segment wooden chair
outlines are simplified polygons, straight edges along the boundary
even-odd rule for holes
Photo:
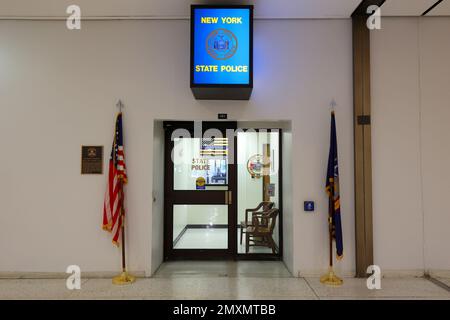
[[[273,232],[276,224],[276,220],[279,213],[279,209],[275,208],[271,209],[260,213],[253,213],[252,218],[252,226],[248,226],[246,230],[246,253],[249,253],[249,246],[263,246],[271,248],[273,254],[277,253],[276,252],[276,246],[275,242],[273,238]]]
[[[249,221],[249,213],[253,213],[252,214],[264,211],[266,211],[273,208],[274,204],[273,202],[262,201],[256,208],[250,209],[246,209],[245,212],[245,220],[240,222],[240,244],[242,245],[243,238],[243,234],[244,234],[247,227],[252,226],[251,221]],[[261,211],[258,210],[262,209],[261,210]]]

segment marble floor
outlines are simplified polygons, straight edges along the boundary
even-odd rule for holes
[[[172,262],[163,264],[153,278],[139,278],[134,284],[127,286],[113,286],[110,279],[82,279],[81,290],[66,290],[65,279],[0,279],[0,299],[198,299],[202,300],[213,299],[223,300],[240,299],[264,300],[269,299],[303,299],[307,300],[328,299],[443,299],[450,300],[450,292],[428,280],[423,278],[382,278],[382,290],[368,290],[364,279],[345,278],[343,286],[339,287],[330,287],[322,285],[318,278],[311,277],[303,278],[293,278],[281,262],[253,262],[249,261],[229,262],[217,262],[213,261],[203,262]]]
[[[447,286],[450,287],[450,278],[445,278],[437,277],[436,279]]]

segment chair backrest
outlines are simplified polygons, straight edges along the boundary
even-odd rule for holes
[[[264,202],[260,202],[256,208],[252,209],[246,209],[245,214],[245,221],[248,221],[248,214],[249,212],[258,213],[263,213],[273,208],[274,204],[274,202],[262,201]]]
[[[271,209],[263,212],[259,215],[258,216],[254,216],[253,220],[253,224],[256,228],[257,229],[262,228],[260,227],[268,228],[270,233],[273,233],[276,223],[276,219],[279,213],[279,209],[277,208],[273,208]]]
[[[274,227],[275,229],[276,221],[277,217],[279,213],[279,209],[277,208],[272,208],[266,213],[264,215],[268,222],[269,229],[270,233],[273,233]]]
[[[272,209],[274,205],[274,202],[270,202],[264,201],[259,205],[262,205],[262,210],[264,211]]]

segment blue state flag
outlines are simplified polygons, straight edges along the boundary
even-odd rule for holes
[[[339,184],[338,152],[337,142],[336,127],[334,110],[331,115],[331,122],[330,145],[328,162],[326,184],[326,189],[329,199],[329,217],[331,220],[331,224],[332,236],[336,244],[336,250],[337,260],[342,259],[343,255],[343,243],[341,219],[340,201]]]

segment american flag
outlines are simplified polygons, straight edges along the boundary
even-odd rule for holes
[[[123,187],[127,182],[126,166],[124,159],[122,119],[122,113],[117,114],[114,137],[109,164],[109,171],[107,184],[107,188],[105,193],[103,213],[103,229],[113,233],[113,243],[119,246],[119,238],[123,221],[123,217],[125,213],[124,206],[124,192]]]
[[[203,156],[209,156],[214,157],[218,156],[220,157],[224,157],[227,155],[228,151],[228,138],[222,138],[213,137],[209,138],[202,138],[201,145],[200,155]]]

